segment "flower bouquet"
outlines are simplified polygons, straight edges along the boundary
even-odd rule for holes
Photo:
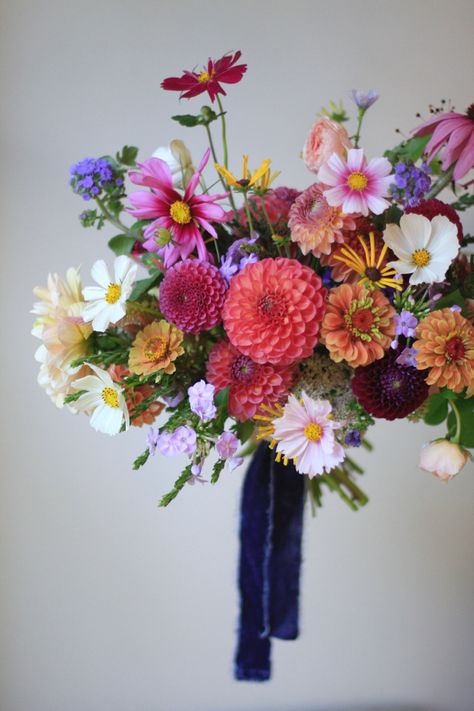
[[[50,274],[46,288],[36,288],[34,335],[42,340],[36,356],[40,364],[39,381],[57,406],[88,415],[93,429],[113,436],[134,426],[152,425],[132,468],[138,469],[158,452],[165,457],[186,455],[186,467],[159,505],[168,506],[187,484],[208,481],[215,485],[224,470],[232,471],[253,454],[243,488],[240,571],[241,610],[236,678],[262,680],[270,677],[270,637],[293,639],[298,635],[298,604],[302,519],[305,499],[315,512],[326,490],[335,492],[354,510],[368,502],[357,480],[362,471],[351,455],[359,445],[371,449],[366,433],[375,420],[405,418],[446,427],[446,436],[422,447],[420,467],[447,481],[461,470],[474,443],[474,259],[463,250],[474,238],[464,234],[459,214],[474,204],[471,181],[467,177],[474,164],[474,104],[463,115],[444,105],[394,147],[369,160],[360,146],[364,115],[379,97],[375,92],[352,91],[356,128],[351,136],[343,125],[350,119],[341,103],[322,110],[309,132],[301,155],[312,176],[304,191],[276,185],[278,175],[267,158],[252,169],[245,154],[239,169],[228,151],[224,86],[239,83],[247,69],[238,52],[163,81],[162,87],[188,99],[207,94],[211,102],[197,113],[172,116],[182,128],[203,128],[209,144],[196,168],[185,144],[179,139],[138,162],[138,149],[126,146],[117,155],[83,159],[71,168],[70,186],[88,205],[79,218],[84,227],[102,230],[108,222],[118,233],[107,242],[116,256],[111,270],[101,258],[91,268],[91,285],[83,286],[78,269],[70,268],[65,279]],[[222,145],[216,148],[214,127],[221,129]],[[447,202],[435,197],[446,188]]]

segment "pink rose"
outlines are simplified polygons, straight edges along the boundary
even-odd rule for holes
[[[313,125],[306,140],[303,150],[303,160],[310,171],[316,173],[320,168],[330,157],[334,152],[344,158],[348,149],[352,148],[352,144],[345,128],[340,124],[327,118],[319,118]]]
[[[468,453],[458,445],[445,439],[441,439],[432,442],[423,446],[421,451],[419,464],[420,468],[435,475],[444,481],[448,481],[461,471],[468,458]]]

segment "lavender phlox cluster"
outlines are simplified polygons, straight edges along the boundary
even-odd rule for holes
[[[204,380],[201,380],[188,388],[188,394],[191,411],[198,415],[201,421],[206,422],[212,420],[216,414],[216,407],[214,404],[214,399],[215,389],[213,385],[205,382]]]
[[[395,165],[395,181],[390,187],[390,192],[394,199],[395,199],[405,207],[414,207],[422,200],[430,188],[431,184],[431,178],[427,171],[429,170],[429,165],[425,163],[419,168],[410,160],[405,162],[400,162]]]
[[[398,348],[398,339],[401,335],[406,338],[414,338],[415,336],[416,328],[419,322],[417,317],[409,310],[403,309],[400,313],[395,315],[395,323],[396,327],[395,338],[390,345],[394,349]]]
[[[73,165],[70,169],[70,183],[75,193],[79,194],[87,201],[95,199],[101,194],[103,190],[115,186],[120,187],[123,183],[123,178],[116,172],[111,164],[107,159],[103,158],[96,159],[92,158],[86,158]]]
[[[254,244],[257,240],[257,238],[247,239],[249,238],[242,238],[234,242],[228,250],[225,256],[221,260],[221,264],[220,271],[223,277],[229,282],[231,278],[248,264],[258,261],[258,256],[253,252],[248,252],[245,248]]]

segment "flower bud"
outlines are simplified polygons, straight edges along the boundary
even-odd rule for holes
[[[439,439],[424,445],[420,453],[420,457],[419,464],[420,468],[433,474],[444,481],[448,481],[461,471],[468,458],[468,453],[457,444],[444,439]]]

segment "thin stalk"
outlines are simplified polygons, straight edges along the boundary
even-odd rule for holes
[[[358,122],[357,126],[356,133],[354,136],[354,144],[355,148],[359,148],[359,143],[362,124],[364,116],[366,112],[366,109],[359,108],[358,117]]]
[[[134,236],[128,227],[124,225],[121,221],[112,214],[105,205],[105,204],[100,198],[96,198],[96,201],[104,216],[108,221],[116,227],[123,233],[130,237],[134,237]]]
[[[456,420],[456,431],[454,437],[451,438],[451,441],[456,444],[459,444],[461,433],[461,418],[460,413],[458,408],[455,404],[453,400],[450,399],[449,402],[450,405]]]
[[[452,176],[455,168],[455,163],[453,163],[448,169],[445,174],[441,176],[438,180],[432,187],[425,197],[427,200],[432,198],[439,194],[445,187],[447,187],[452,180]]]
[[[222,103],[219,95],[216,96],[219,109],[221,115],[222,137],[223,148],[224,162],[224,166],[228,169],[228,151],[226,131],[226,125],[225,116]]]
[[[252,237],[253,231],[253,222],[252,218],[249,204],[247,194],[246,192],[243,193],[244,199],[244,206],[247,217],[249,228],[250,234]]]

